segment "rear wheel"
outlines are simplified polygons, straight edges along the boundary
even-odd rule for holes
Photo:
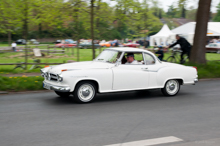
[[[180,88],[180,84],[178,80],[172,79],[170,80],[168,80],[165,85],[164,88],[161,89],[162,93],[166,96],[174,96],[179,92]]]
[[[172,56],[171,56],[167,58],[166,62],[176,63],[176,59]]]
[[[80,82],[79,85],[78,83],[75,89],[73,99],[78,102],[81,103],[88,103],[93,101],[95,96],[96,96],[97,88],[94,83],[93,83],[89,81],[82,81],[84,82]]]
[[[68,97],[70,97],[68,96],[72,93],[68,92],[61,92],[55,91],[56,94],[63,98]]]

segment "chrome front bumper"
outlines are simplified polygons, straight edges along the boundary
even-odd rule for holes
[[[43,86],[45,89],[52,90],[60,92],[70,92],[70,87],[68,86],[60,86],[54,85],[44,82],[43,81]]]

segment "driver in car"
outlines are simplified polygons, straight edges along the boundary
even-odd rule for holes
[[[137,60],[134,59],[134,54],[132,53],[127,53],[126,57],[127,61],[125,64],[139,64]]]

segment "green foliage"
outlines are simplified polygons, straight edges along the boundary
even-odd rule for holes
[[[220,2],[217,7],[217,13],[213,19],[213,21],[218,22],[220,22]]]
[[[90,3],[79,0],[70,0],[66,2],[62,0],[23,0],[0,0],[0,37],[6,37],[7,33],[12,32],[12,38],[24,38],[27,29],[28,31],[28,39],[35,38],[46,38],[50,37],[61,38],[71,38],[75,40],[82,38],[88,39],[91,38],[90,23]],[[140,37],[146,37],[150,33],[158,31],[162,25],[158,17],[162,17],[163,13],[162,9],[157,8],[158,4],[157,0],[153,0],[154,7],[149,7],[149,2],[145,0],[146,1],[141,2],[133,0],[115,0],[118,4],[113,7],[102,0],[95,1],[94,14],[94,23],[95,39],[112,39],[119,38],[117,39]]]
[[[198,75],[199,79],[204,78],[219,78],[220,76],[220,69],[219,71],[220,65],[220,61],[208,61],[207,64],[203,65],[205,64],[198,64],[188,63],[185,65],[192,66],[196,66],[198,71]]]
[[[187,10],[186,14],[186,18],[191,20],[196,21],[196,17],[197,9],[193,8],[195,7],[191,7]]]
[[[1,82],[0,86],[0,90],[3,91],[19,91],[36,90],[41,90],[43,89],[42,84],[43,79],[44,81],[43,77],[39,76],[31,77],[24,76],[20,77],[6,77],[0,76],[0,82]]]
[[[168,18],[174,18],[178,17],[178,12],[177,7],[176,9],[172,3],[169,7],[169,8],[167,12],[168,13],[166,13]]]

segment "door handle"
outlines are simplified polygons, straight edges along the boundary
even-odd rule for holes
[[[147,68],[140,68],[143,70],[147,70],[149,68],[145,67]]]

